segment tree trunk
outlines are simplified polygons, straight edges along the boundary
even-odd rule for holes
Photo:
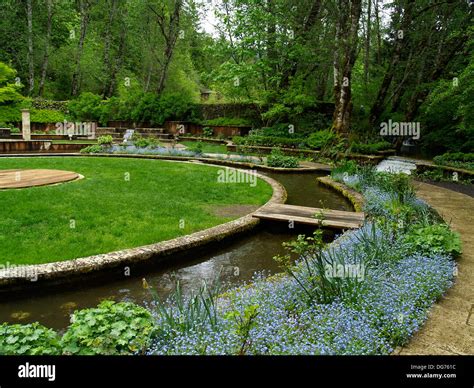
[[[345,0],[339,2],[339,12],[341,15],[339,19],[338,38],[337,42],[343,46],[343,58],[336,59],[339,55],[335,55],[335,72],[334,76],[335,82],[335,108],[332,129],[339,133],[347,133],[350,127],[351,115],[352,110],[351,87],[352,70],[355,62],[357,51],[357,45],[359,22],[361,11],[361,0]],[[345,14],[345,9],[350,9],[350,14]]]
[[[374,0],[375,4],[375,17],[376,23],[377,43],[377,61],[378,65],[382,65],[381,54],[381,44],[382,38],[381,40],[380,23],[379,4],[379,0]]]
[[[158,22],[162,31],[165,41],[164,59],[163,60],[160,72],[157,90],[158,95],[162,94],[165,86],[165,82],[167,77],[168,70],[173,54],[176,43],[179,35],[180,15],[183,2],[182,0],[176,0],[174,10],[172,15],[170,18],[168,31],[166,33],[166,28],[164,24],[164,19],[158,18]]]
[[[34,82],[35,78],[34,71],[34,64],[33,41],[33,37],[32,14],[32,0],[27,0],[26,4],[27,14],[27,36],[28,54],[27,58],[29,71],[28,78],[28,95],[32,96],[34,89]]]
[[[366,31],[365,47],[364,70],[364,80],[365,86],[366,92],[368,87],[369,70],[370,50],[371,28],[371,1],[373,0],[368,0]]]
[[[108,22],[106,28],[104,39],[104,55],[103,53],[104,70],[106,73],[106,78],[103,89],[102,94],[103,98],[110,97],[109,91],[111,87],[111,73],[112,69],[110,49],[112,37],[112,33],[111,32],[113,23],[115,16],[117,5],[117,0],[111,0],[111,4],[109,9]]]
[[[80,74],[81,72],[80,64],[83,51],[83,48],[87,30],[89,19],[89,4],[87,0],[81,0],[80,3],[81,23],[80,38],[78,44],[75,62],[75,68],[72,79],[72,89],[71,93],[73,97],[77,96],[79,89]]]
[[[126,37],[126,33],[127,29],[125,24],[123,24],[121,30],[118,50],[116,58],[112,66],[112,70],[109,79],[108,89],[106,91],[106,96],[109,97],[113,95],[115,91],[116,85],[116,77],[122,66],[125,51]]]
[[[46,0],[47,10],[47,28],[45,40],[45,52],[41,71],[41,75],[38,93],[38,95],[42,97],[44,93],[44,88],[47,72],[49,60],[50,45],[51,37],[52,26],[53,8],[53,3],[52,5],[53,0]]]

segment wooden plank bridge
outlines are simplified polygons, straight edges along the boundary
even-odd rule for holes
[[[319,226],[319,225],[337,229],[352,229],[359,228],[363,223],[365,218],[365,214],[361,212],[354,212],[334,210],[282,204],[271,204],[253,213],[254,217],[267,220],[293,222],[303,224]]]

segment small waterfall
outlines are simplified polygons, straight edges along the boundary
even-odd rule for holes
[[[390,157],[385,159],[378,164],[376,168],[377,172],[401,173],[404,173],[411,176],[412,171],[416,170],[416,165],[413,160],[396,157]]]

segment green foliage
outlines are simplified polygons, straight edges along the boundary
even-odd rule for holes
[[[98,137],[97,141],[98,145],[103,145],[107,146],[112,145],[113,141],[113,137],[110,135],[105,135]]]
[[[203,143],[200,141],[196,142],[195,142],[187,147],[189,151],[195,152],[195,153],[199,155],[203,153]]]
[[[392,148],[392,144],[386,141],[380,141],[380,142],[364,144],[364,143],[355,142],[351,144],[351,152],[359,154],[369,155],[372,154],[376,154],[382,151],[388,150]]]
[[[337,298],[347,298],[351,295],[358,294],[357,290],[361,287],[361,282],[359,278],[342,277],[334,276],[331,270],[335,264],[344,266],[348,257],[344,249],[340,250],[333,249],[325,250],[325,244],[323,241],[323,231],[319,229],[314,232],[313,236],[299,235],[296,240],[282,244],[289,253],[283,256],[273,257],[291,277],[294,278],[302,290],[306,302],[309,306],[315,303],[328,304],[332,302]],[[292,255],[296,255],[299,259],[299,263],[293,264],[291,259]]]
[[[45,327],[36,322],[31,324],[23,325],[18,324],[10,325],[5,323],[0,326],[0,355],[57,355],[61,353],[58,334],[53,330]]]
[[[44,109],[31,109],[31,114],[30,118],[31,122],[38,123],[54,123],[63,122],[65,119],[65,114],[60,111],[56,110]]]
[[[104,151],[103,147],[101,145],[95,144],[94,144],[81,149],[80,152],[83,153],[100,153]]]
[[[331,170],[331,176],[335,177],[338,176],[346,176],[355,175],[357,174],[359,170],[359,166],[358,165],[355,161],[351,160],[344,160],[340,162]]]
[[[339,140],[339,136],[334,132],[330,130],[323,130],[312,133],[307,140],[307,143],[310,148],[319,150],[324,148],[329,147]]]
[[[455,151],[471,152],[474,148],[474,61],[471,57],[470,64],[464,68],[457,78],[456,84],[453,80],[442,80],[432,92],[424,105],[421,117],[426,126],[422,139],[422,144],[425,150],[434,153],[439,153],[445,151],[457,152]]]
[[[412,251],[418,253],[426,255],[447,254],[454,256],[459,256],[462,251],[460,237],[458,233],[453,231],[445,224],[431,224],[427,225],[417,225],[411,229],[404,239],[411,246]]]
[[[233,321],[236,334],[239,338],[240,346],[238,352],[239,355],[245,355],[250,347],[252,342],[251,339],[251,331],[256,325],[256,319],[259,314],[259,305],[249,305],[245,307],[243,312],[236,310],[229,311],[226,315],[225,319]]]
[[[299,138],[272,136],[249,135],[244,137],[238,136],[233,137],[233,142],[237,145],[253,146],[282,147],[287,147],[296,148],[304,144],[303,140]]]
[[[220,291],[220,285],[218,281],[208,287],[205,283],[196,292],[192,292],[190,296],[185,299],[182,293],[181,285],[178,280],[175,289],[166,302],[162,301],[152,286],[148,288],[154,298],[156,310],[162,319],[162,323],[157,332],[157,336],[163,336],[170,332],[174,332],[189,333],[204,325],[209,324],[214,327],[217,325],[217,302]]]
[[[21,122],[21,115],[20,106],[16,105],[0,105],[0,121],[8,123],[17,122]]]
[[[131,140],[135,146],[135,147],[140,148],[156,147],[161,145],[161,144],[156,138],[150,137],[144,137],[137,133],[134,133],[134,134]]]
[[[267,165],[271,167],[288,168],[298,168],[299,166],[299,162],[297,158],[289,156],[285,156],[280,149],[274,149],[271,153],[267,158]]]
[[[23,98],[19,92],[21,85],[18,85],[12,81],[14,81],[16,75],[16,71],[3,62],[0,62],[0,105],[12,104],[21,101]]]
[[[32,100],[32,108],[40,110],[48,110],[59,111],[65,114],[68,110],[68,101],[59,101],[49,100],[38,98]]]
[[[454,153],[447,153],[434,157],[433,160],[436,164],[440,165],[447,166],[462,168],[474,170],[474,153],[452,152]]]
[[[201,130],[203,131],[203,135],[206,137],[211,137],[213,136],[213,132],[214,132],[212,128],[208,127],[205,127]]]
[[[204,120],[202,123],[203,125],[210,126],[251,126],[251,124],[250,120],[242,118],[241,118],[220,117],[214,119],[208,120]]]
[[[76,311],[71,318],[71,323],[61,340],[64,354],[83,355],[92,355],[96,354],[109,355],[119,355],[143,353],[149,344],[154,331],[153,319],[150,312],[144,308],[128,302],[116,303],[112,301],[104,301],[95,308]]]
[[[184,94],[176,93],[170,93],[159,96],[151,93],[144,93],[139,99],[135,107],[131,112],[131,119],[136,122],[149,122],[153,125],[161,125],[167,120],[179,120],[183,121],[190,120],[194,117],[194,106],[190,97]]]
[[[73,120],[84,121],[98,121],[101,117],[101,103],[102,99],[100,96],[90,92],[84,92],[76,99],[70,101],[68,105],[69,112]]]
[[[250,131],[249,135],[252,136],[277,137],[284,138],[291,138],[298,139],[302,140],[306,134],[301,132],[296,132],[294,126],[288,123],[279,123],[281,124],[276,124],[270,127],[265,127],[258,129]]]

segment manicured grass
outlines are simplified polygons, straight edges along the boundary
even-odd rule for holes
[[[153,243],[177,237],[220,224],[231,219],[213,215],[212,209],[220,205],[244,204],[261,205],[270,198],[272,190],[266,182],[259,180],[255,187],[242,183],[232,183],[226,184],[218,182],[218,167],[153,160],[106,158],[62,158],[0,158],[0,169],[41,168],[74,171],[83,175],[84,179],[59,185],[15,190],[0,190],[0,264],[11,263],[23,264],[50,262],[80,257]]]
[[[201,141],[202,147],[202,152],[207,153],[216,153],[225,154],[227,153],[227,149],[225,144],[221,144],[208,142],[203,141],[202,143]],[[187,147],[195,147],[198,143],[199,142],[193,141],[181,141],[183,142],[179,142]]]

